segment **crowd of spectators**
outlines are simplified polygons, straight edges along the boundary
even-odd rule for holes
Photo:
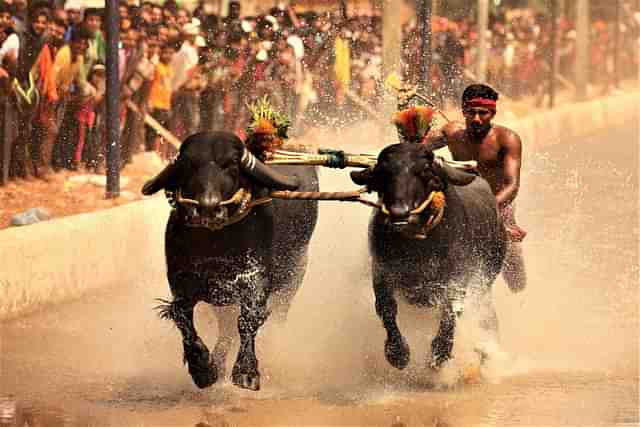
[[[119,69],[121,105],[121,169],[128,165],[137,151],[156,151],[165,158],[171,156],[171,147],[145,120],[146,114],[180,138],[194,132],[225,129],[241,134],[248,121],[247,104],[267,95],[275,107],[291,116],[293,133],[311,125],[324,125],[366,114],[357,106],[368,102],[374,109],[383,92],[382,59],[382,23],[379,15],[344,16],[339,12],[297,12],[291,7],[274,8],[259,16],[243,16],[239,2],[231,1],[225,18],[205,2],[192,11],[179,7],[175,0],[167,0],[161,5],[143,1],[135,6],[122,1],[119,7],[120,28]],[[48,179],[56,170],[65,169],[103,173],[105,165],[105,54],[104,11],[51,0],[0,0],[0,185],[11,179]],[[550,21],[543,15],[524,13],[507,18],[492,19],[488,36],[490,47],[487,81],[511,98],[535,95],[539,100],[547,89],[551,38]],[[454,21],[436,16],[433,21],[433,87],[440,103],[456,101],[464,84],[474,79],[478,33],[472,18]],[[593,24],[591,82],[606,91],[616,84],[612,79],[614,31],[611,23],[600,21]],[[628,11],[622,22],[619,43],[619,78],[637,75],[638,16]],[[575,31],[571,22],[562,17],[557,37],[559,82],[570,87],[575,59]],[[415,83],[419,75],[419,36],[414,21],[403,27],[402,72],[404,80]]]

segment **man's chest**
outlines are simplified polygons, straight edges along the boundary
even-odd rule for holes
[[[483,168],[494,167],[501,163],[501,154],[499,144],[494,140],[486,140],[481,143],[476,143],[467,141],[464,139],[456,139],[454,142],[449,144],[449,149],[454,159],[461,161],[476,160]]]

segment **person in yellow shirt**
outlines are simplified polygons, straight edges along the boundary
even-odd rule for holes
[[[171,62],[176,50],[176,46],[172,44],[168,43],[161,47],[159,61],[155,68],[155,75],[152,83],[149,100],[149,107],[151,116],[163,126],[168,128],[171,112],[171,105],[172,87],[171,83],[174,77],[174,72],[171,66]],[[166,151],[163,147],[163,142],[161,136],[156,133],[152,128],[147,127],[145,146],[147,151],[157,151],[162,157],[166,157]]]
[[[80,166],[77,153],[84,148],[81,136],[81,127],[86,125],[86,120],[80,121],[81,107],[89,101],[93,100],[96,90],[87,80],[87,72],[85,68],[85,55],[89,46],[89,41],[92,36],[84,27],[80,27],[73,32],[70,44],[59,49],[55,57],[53,66],[55,75],[57,93],[62,104],[60,108],[61,118],[60,129],[53,150],[53,165],[56,170],[61,168],[76,169]]]

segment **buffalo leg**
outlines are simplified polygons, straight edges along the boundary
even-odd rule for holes
[[[232,371],[232,382],[237,386],[255,391],[260,390],[260,375],[258,369],[258,362],[255,351],[255,338],[258,330],[265,321],[268,316],[267,303],[267,295],[264,287],[262,283],[258,283],[257,286],[247,286],[247,290],[241,299],[241,311],[238,320],[238,329],[240,337],[240,347],[238,355]]]
[[[229,351],[234,342],[236,331],[235,324],[236,326],[237,310],[233,307],[223,307],[218,310],[216,314],[218,325],[218,337],[212,355],[212,359],[218,370],[219,377],[223,378],[226,373],[226,359]]]
[[[452,306],[451,303],[446,303],[441,306],[442,310],[439,328],[437,334],[434,338],[431,344],[432,350],[431,357],[430,368],[437,369],[441,367],[443,363],[450,359],[453,346],[456,321],[456,315]]]
[[[393,295],[393,291],[386,283],[384,275],[374,273],[374,281],[373,285],[374,289],[376,313],[382,320],[385,329],[387,333],[387,338],[385,342],[385,356],[388,362],[394,367],[398,369],[403,369],[408,365],[410,358],[410,350],[406,341],[402,335],[396,322],[397,312],[397,303]]]
[[[286,259],[287,265],[275,268],[279,272],[271,282],[280,284],[279,289],[273,293],[270,293],[270,300],[273,311],[270,318],[272,318],[276,321],[282,323],[286,321],[293,300],[302,284],[308,263],[308,256],[305,250],[302,255],[293,260],[290,257]]]
[[[479,291],[473,293],[473,298],[472,305],[474,313],[477,318],[477,326],[482,335],[474,350],[480,355],[482,362],[484,362],[493,355],[497,355],[501,353],[499,346],[499,324],[494,304],[490,285],[485,283]]]
[[[188,366],[188,370],[195,384],[200,388],[209,387],[217,381],[217,370],[214,364],[210,360],[210,354],[208,349],[195,330],[193,318],[194,316],[194,308],[197,301],[195,298],[175,298],[173,302],[162,308],[161,317],[172,319],[180,331],[183,338],[184,359]]]

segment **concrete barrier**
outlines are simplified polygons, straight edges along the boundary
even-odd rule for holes
[[[134,286],[140,279],[166,281],[163,253],[163,232],[169,210],[166,200],[161,196],[104,211],[53,220],[20,228],[12,228],[0,231],[0,321],[24,315],[46,305],[66,301],[105,287],[123,285]],[[537,150],[572,138],[583,137],[609,127],[621,126],[628,122],[640,119],[640,91],[601,100],[569,105],[513,122],[504,123],[519,133],[527,150]]]
[[[166,200],[160,197],[98,212],[57,219],[28,226],[7,229],[0,232],[0,321],[35,310],[44,305],[73,299],[91,291],[108,286],[137,284],[143,276],[148,279],[150,272],[157,272],[158,280],[164,280],[163,232],[169,210]]]

